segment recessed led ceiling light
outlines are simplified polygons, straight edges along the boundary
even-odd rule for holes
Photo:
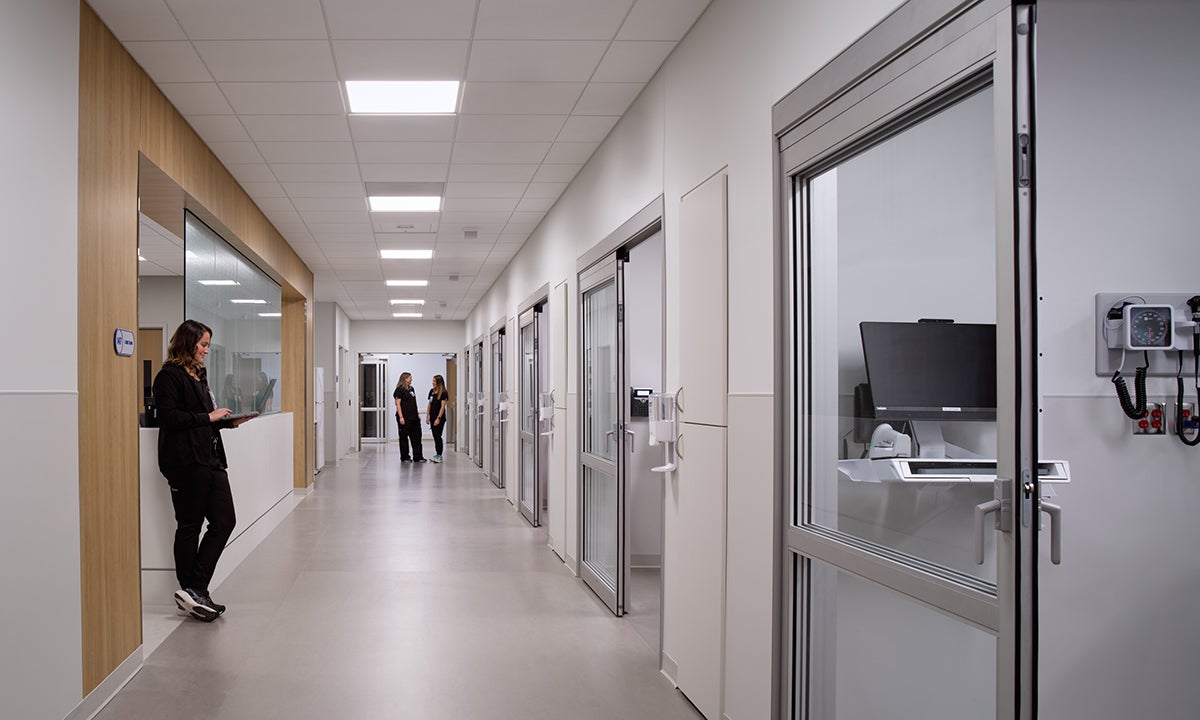
[[[451,114],[457,111],[459,81],[346,81],[346,87],[351,113],[362,114]]]
[[[263,299],[230,299],[230,302],[236,304],[267,304],[267,301]]]
[[[371,196],[368,198],[371,212],[440,212],[441,202],[441,197],[435,196]]]
[[[386,280],[386,285],[393,287],[401,286],[414,287],[423,287],[428,285],[428,280]]]
[[[199,280],[197,283],[208,286],[235,286],[240,284],[236,281],[228,280]]]
[[[392,314],[394,318],[418,318],[423,317],[423,313],[409,312],[402,312],[398,313],[394,313]]]
[[[425,300],[421,299],[393,299],[388,302],[393,305],[425,305]]]
[[[277,318],[281,317],[281,313],[277,312],[272,313],[268,312],[269,313],[258,313],[258,317],[271,318]]]
[[[380,250],[381,259],[429,259],[433,256],[433,251],[429,249],[393,249],[389,250]]]

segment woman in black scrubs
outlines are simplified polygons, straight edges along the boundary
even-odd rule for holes
[[[177,607],[199,620],[210,622],[225,611],[225,607],[213,601],[209,594],[209,587],[215,568],[236,523],[233,501],[226,469],[227,463],[219,429],[236,427],[249,418],[231,420],[229,408],[217,408],[208,384],[204,360],[209,350],[212,332],[208,326],[190,319],[182,323],[171,338],[166,359],[152,386],[159,429],[158,456],[160,470],[169,483],[177,524],[174,543],[174,556],[180,589],[175,594]],[[206,519],[209,525],[201,538],[201,532]]]
[[[415,390],[412,386],[412,374],[404,371],[401,375],[393,395],[395,401],[401,458],[402,462],[425,462],[423,455],[421,426]],[[411,442],[411,457],[409,447]]]

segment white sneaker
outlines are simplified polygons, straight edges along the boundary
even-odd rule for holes
[[[432,458],[431,458],[430,462],[437,463],[441,463],[442,461],[442,456],[440,455],[436,455]]]

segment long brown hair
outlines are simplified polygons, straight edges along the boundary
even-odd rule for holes
[[[439,398],[444,394],[446,394],[446,390],[444,378],[440,374],[436,374],[433,376],[434,384],[434,390]]]
[[[169,365],[178,365],[189,371],[198,372],[204,367],[203,362],[197,362],[195,358],[196,348],[205,333],[212,337],[213,333],[211,328],[204,324],[192,319],[186,319],[174,332],[168,346],[168,357],[163,363]]]
[[[405,384],[405,378],[409,379],[409,386],[411,386],[411,380],[412,374],[409,372],[403,372],[400,376],[397,385],[397,389]]]

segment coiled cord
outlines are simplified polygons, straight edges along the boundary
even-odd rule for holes
[[[1135,383],[1136,405],[1131,399],[1125,378],[1121,376],[1121,371],[1117,369],[1112,378],[1112,382],[1115,386],[1119,402],[1125,414],[1132,419],[1140,419],[1146,416],[1147,404],[1146,379],[1149,365],[1148,359],[1145,364],[1135,369]]]

